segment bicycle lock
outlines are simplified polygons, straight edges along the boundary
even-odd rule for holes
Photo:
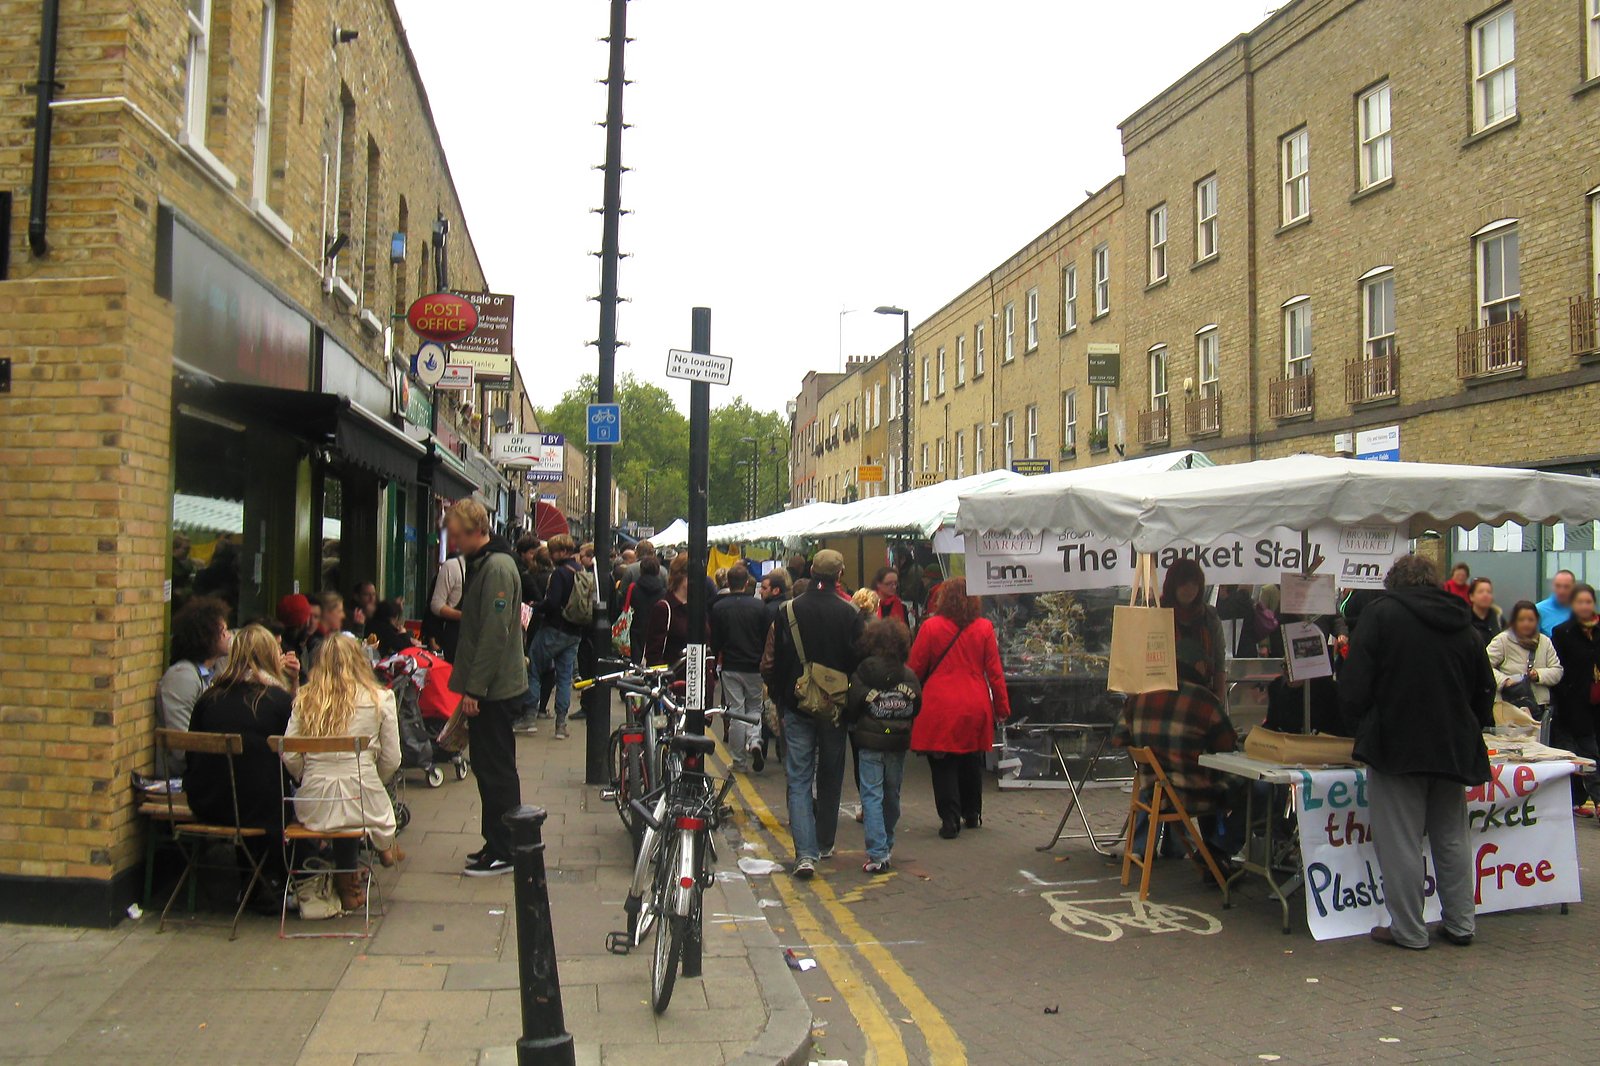
[[[522,1024],[522,1035],[517,1042],[517,1066],[575,1066],[574,1038],[565,1030],[541,829],[548,816],[544,809],[520,804],[502,816],[513,835],[514,890]]]

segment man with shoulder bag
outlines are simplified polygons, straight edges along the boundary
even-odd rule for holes
[[[846,730],[841,721],[850,677],[862,659],[857,647],[864,623],[863,615],[838,594],[837,585],[844,561],[840,552],[824,549],[814,556],[811,566],[812,586],[806,593],[782,605],[772,627],[772,658],[764,673],[771,697],[780,709],[786,743],[785,765],[790,825],[796,853],[794,876],[805,880],[814,875],[818,861],[834,852],[846,749]]]

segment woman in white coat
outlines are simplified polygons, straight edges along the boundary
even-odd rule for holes
[[[284,763],[300,782],[294,801],[297,821],[317,832],[337,832],[365,828],[371,845],[386,867],[405,858],[395,845],[396,815],[384,785],[401,766],[397,716],[393,694],[379,686],[362,645],[350,634],[334,633],[324,641],[308,679],[296,697],[285,737],[360,736],[370,741],[358,757],[346,752],[323,754],[285,754]],[[364,903],[364,890],[358,872],[335,873],[335,881],[346,910],[357,909]],[[356,869],[358,840],[334,840],[334,863],[342,872]]]
[[[1562,678],[1564,671],[1550,639],[1540,631],[1537,607],[1525,599],[1515,604],[1511,611],[1508,626],[1489,642],[1487,652],[1496,683],[1498,699],[1518,704],[1517,696],[1530,692],[1537,708],[1529,708],[1536,720],[1543,722],[1550,707],[1551,691]],[[1525,689],[1517,688],[1524,682],[1528,683]]]

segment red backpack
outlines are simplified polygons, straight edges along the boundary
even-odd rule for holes
[[[419,704],[423,718],[446,719],[452,716],[461,699],[461,695],[450,690],[449,683],[452,672],[451,664],[441,657],[421,648],[407,648],[400,653],[414,660],[417,673],[421,682]]]

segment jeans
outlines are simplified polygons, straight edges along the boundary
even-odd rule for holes
[[[859,783],[864,819],[866,846],[869,859],[875,862],[888,862],[893,850],[896,826],[900,815],[900,799],[906,752],[884,752],[861,749],[859,753]]]
[[[786,750],[785,765],[790,826],[797,859],[818,859],[823,851],[831,850],[835,843],[845,758],[845,728],[840,725],[827,725],[806,714],[784,710],[783,721]],[[813,783],[816,794],[813,801]]]
[[[473,772],[480,793],[481,830],[486,850],[496,857],[509,862],[512,857],[511,831],[502,820],[505,813],[521,802],[520,781],[516,764],[516,743],[511,724],[521,705],[520,696],[505,700],[479,701],[479,715],[470,721],[469,746]]]
[[[580,639],[578,635],[567,633],[552,625],[538,630],[532,645],[530,671],[530,689],[524,700],[523,708],[536,707],[540,704],[542,677],[553,664],[554,669],[555,707],[556,729],[564,728],[569,713],[576,657]]]
[[[761,721],[763,708],[763,684],[759,673],[724,672],[721,679],[724,701],[729,711],[754,717],[758,724],[753,725],[729,718],[729,746],[735,771],[745,769],[749,752],[761,744]]]

